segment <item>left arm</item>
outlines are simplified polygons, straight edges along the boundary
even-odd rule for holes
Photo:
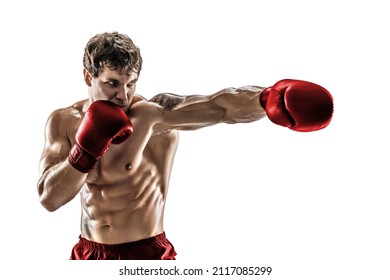
[[[201,95],[181,96],[163,93],[155,96],[150,101],[158,104],[161,113],[161,117],[157,125],[163,129],[171,129],[192,130],[220,123],[244,123],[256,121],[266,116],[265,112],[260,104],[259,99],[260,93],[266,88],[254,86],[247,86],[238,88],[227,88],[211,95]]]

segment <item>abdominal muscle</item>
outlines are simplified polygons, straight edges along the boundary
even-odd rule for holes
[[[160,234],[163,230],[163,217],[165,202],[165,195],[160,180],[153,174],[153,170],[147,170],[141,174],[138,172],[136,176],[130,176],[119,183],[111,184],[102,184],[86,183],[83,187],[80,193],[82,210],[81,223],[81,230],[84,237],[95,242],[109,244],[115,244],[129,242],[143,239]]]

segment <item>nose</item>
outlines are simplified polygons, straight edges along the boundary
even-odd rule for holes
[[[123,103],[121,104],[125,104],[128,99],[128,89],[125,87],[118,89],[117,93],[116,93],[115,97]]]

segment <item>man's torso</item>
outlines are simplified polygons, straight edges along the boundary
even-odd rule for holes
[[[174,131],[163,132],[154,130],[153,121],[143,114],[145,107],[149,104],[145,101],[139,101],[130,110],[128,114],[134,128],[132,136],[122,144],[116,145],[112,144],[105,154],[98,161],[94,169],[88,176],[85,183],[80,192],[82,210],[81,219],[81,232],[84,237],[95,242],[110,244],[124,243],[144,239],[163,232],[163,217],[169,179],[178,140],[178,133]],[[75,134],[83,116],[82,109],[87,101],[82,101],[65,110],[65,114],[72,115],[68,130],[71,147],[75,144]]]

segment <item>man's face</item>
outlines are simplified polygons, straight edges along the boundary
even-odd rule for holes
[[[129,75],[116,70],[111,70],[106,66],[104,64],[103,70],[98,77],[94,78],[84,69],[84,77],[86,82],[89,87],[90,99],[91,103],[98,100],[108,100],[122,107],[125,112],[130,106],[134,93],[135,93],[136,83],[138,79],[138,73],[133,72]]]

